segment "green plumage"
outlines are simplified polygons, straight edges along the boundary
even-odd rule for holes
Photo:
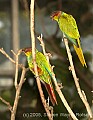
[[[40,79],[45,82],[49,84],[51,84],[51,76],[50,77],[49,72],[51,74],[51,70],[49,65],[45,57],[42,53],[37,51],[36,54],[36,63],[38,67],[37,69],[38,69]],[[30,70],[34,73],[32,74],[36,74],[34,72],[33,60],[32,59],[32,55],[31,53],[28,57],[27,55],[27,58]],[[48,71],[47,72],[47,70],[48,70]]]
[[[67,38],[69,38],[69,40],[73,43],[78,46],[77,43],[77,39],[80,38],[80,37],[77,25],[75,20],[72,15],[67,14],[63,12],[62,13],[62,18],[61,16],[59,20],[58,18],[58,23],[61,30],[66,34]],[[72,39],[74,40],[71,40]]]
[[[80,42],[80,36],[76,22],[72,15],[66,13],[61,11],[55,11],[52,15],[51,17],[52,19],[57,21],[61,31],[63,32],[67,39],[71,41],[73,44],[74,50],[75,48],[76,54],[77,54],[80,61],[83,66],[85,65],[87,67],[83,53]]]
[[[37,49],[36,52],[36,61],[38,74],[40,79],[43,83],[44,84],[49,95],[51,101],[53,105],[57,104],[56,98],[53,87],[52,83],[51,79],[52,80],[51,68],[50,67],[49,63],[48,63],[46,58],[40,51],[39,53]],[[25,54],[27,57],[28,64],[30,69],[35,76],[35,74],[33,62],[32,53],[32,49],[30,48],[26,48],[22,50]]]

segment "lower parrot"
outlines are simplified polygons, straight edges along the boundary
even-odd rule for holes
[[[40,79],[43,84],[44,84],[47,91],[49,95],[51,101],[53,105],[57,104],[57,102],[53,87],[51,79],[52,79],[51,73],[51,69],[49,63],[47,61],[45,56],[40,52],[36,49],[36,61],[38,73]],[[31,47],[27,47],[29,48],[23,48],[22,50],[25,54],[26,55],[29,67],[33,74],[35,75],[34,67],[33,62],[32,55],[32,51]]]
[[[51,16],[52,20],[53,20],[57,21],[59,26],[61,30],[68,40],[70,40],[73,44],[73,46],[75,50],[82,65],[87,67],[83,53],[81,47],[80,40],[80,36],[76,22],[72,15],[66,13],[61,11],[55,11]]]

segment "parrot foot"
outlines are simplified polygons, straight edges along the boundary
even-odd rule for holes
[[[37,76],[35,76],[35,78],[40,77],[39,75]]]
[[[49,57],[51,57],[53,56],[49,53],[44,54]]]
[[[63,40],[68,38],[65,37],[62,38],[62,42],[65,41]]]
[[[62,83],[58,83],[59,88],[62,89],[63,87]]]
[[[65,38],[66,39],[68,38],[64,36],[62,39],[63,42]]]

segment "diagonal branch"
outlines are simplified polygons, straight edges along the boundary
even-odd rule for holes
[[[77,78],[74,66],[73,62],[72,57],[69,46],[68,47],[68,42],[67,37],[66,39],[64,35],[64,41],[66,48],[69,60],[70,64],[70,70],[72,71],[72,75],[74,79],[75,84],[79,95],[85,106],[90,118],[92,118],[93,117],[92,112],[86,97],[84,91],[82,93],[82,91],[79,84],[79,79]]]
[[[12,112],[12,107],[9,102],[8,102],[0,96],[0,100],[5,104],[6,104],[11,112]]]
[[[51,54],[50,53],[46,53],[45,49],[45,45],[43,41],[43,35],[41,34],[42,35],[36,38],[40,41],[41,44],[40,44],[42,47],[43,52],[46,57],[46,58],[49,64],[49,56],[51,56]]]
[[[3,48],[0,48],[0,52],[13,63],[16,64],[16,61],[11,58],[4,50]],[[24,66],[22,64],[18,64],[18,67],[23,68]],[[18,54],[21,53],[22,50],[20,49],[18,52]],[[13,54],[15,54],[16,57],[16,54],[12,51],[14,50],[11,50]]]
[[[14,55],[15,57],[15,61],[16,67],[15,70],[16,68],[15,73],[15,83],[14,83],[16,90],[18,87],[17,81],[18,77],[18,65],[19,55],[21,54],[22,50],[20,49],[16,55],[12,49],[11,51]]]
[[[0,48],[0,52],[4,55],[13,63],[15,63],[15,61],[5,52],[3,48]]]
[[[51,67],[50,62],[49,64],[51,68],[52,74],[53,81],[55,85],[56,89],[57,92],[61,100],[66,108],[68,112],[71,116],[73,119],[74,120],[79,120],[77,118],[71,109],[64,96],[61,90],[60,91],[60,87],[59,87],[55,77],[55,74],[53,72],[53,66]],[[40,35],[38,38],[41,43],[41,44],[43,51],[44,55],[45,55],[48,62],[49,62],[49,56],[47,54],[45,50],[45,46],[41,35],[41,39],[40,37]],[[47,56],[46,57],[46,55],[47,55]]]
[[[51,114],[49,108],[48,104],[47,104],[45,99],[44,96],[41,85],[40,80],[38,74],[36,61],[35,50],[35,40],[34,27],[34,1],[36,0],[31,0],[30,9],[30,26],[31,38],[32,42],[31,40],[32,44],[32,54],[34,69],[36,77],[36,80],[38,88],[42,102],[46,112],[49,119],[49,120],[53,120],[53,114]]]
[[[13,107],[11,115],[11,120],[15,120],[15,117],[16,113],[19,100],[20,96],[20,92],[23,84],[25,80],[25,76],[27,69],[24,67],[23,67],[21,76],[20,81],[16,90],[16,93]]]
[[[13,107],[11,106],[9,102],[5,101],[4,99],[0,97],[0,100],[8,106],[8,107],[11,112],[11,120],[15,120],[16,113],[17,109],[20,96],[21,89],[23,84],[25,81],[25,76],[26,72],[28,69],[29,68],[25,68],[23,65],[19,64],[18,65],[18,60],[20,53],[21,55],[22,50],[20,49],[16,55],[13,50],[12,53],[14,54],[16,61],[13,60],[3,49],[2,47],[0,50],[1,53],[5,55],[8,59],[16,65],[15,76],[15,82],[14,86],[15,84],[16,93],[14,101]],[[22,72],[21,77],[19,83],[20,84],[17,84],[18,74],[18,68],[21,67],[22,68]]]

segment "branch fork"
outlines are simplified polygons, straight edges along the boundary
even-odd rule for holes
[[[21,55],[22,50],[20,49],[17,53],[17,55],[12,49],[11,51],[15,57],[15,60],[14,60],[5,52],[3,48],[2,49],[1,47],[0,52],[13,63],[16,65],[15,76],[14,84],[16,92],[13,106],[9,105],[11,104],[5,100],[1,97],[0,98],[1,101],[8,106],[8,107],[11,112],[11,120],[15,120],[16,113],[19,100],[20,96],[20,92],[23,84],[25,81],[25,75],[28,69],[23,66],[23,65],[18,63],[19,61],[18,62],[19,58],[20,53]],[[17,83],[18,77],[18,69],[21,68],[22,70],[21,78],[20,79],[19,84]]]

